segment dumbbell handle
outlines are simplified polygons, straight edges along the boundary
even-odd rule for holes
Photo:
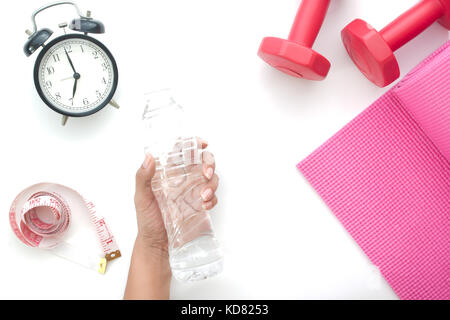
[[[330,0],[303,0],[299,9],[289,36],[289,40],[300,44],[308,48],[312,48],[324,21],[330,2]]]
[[[421,33],[437,20],[444,15],[444,8],[439,0],[422,0],[422,1],[395,20],[390,24],[380,31],[380,33],[390,47],[393,52],[400,48]]]

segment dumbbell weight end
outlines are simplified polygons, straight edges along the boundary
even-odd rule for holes
[[[318,81],[325,79],[329,72],[331,65],[329,61],[311,48],[316,39],[322,25],[331,0],[303,0],[299,9],[294,23],[289,36],[288,40],[272,37],[264,38],[258,51],[258,55],[271,66],[289,75],[299,78]]]
[[[379,87],[385,87],[392,83],[400,77],[400,69],[396,58],[394,52],[429,27],[434,21],[438,21],[446,28],[450,28],[450,0],[422,0],[422,1],[402,15],[382,30],[379,32],[363,20],[359,19],[355,20],[342,30],[342,39],[348,53],[351,58],[363,74],[371,81]]]

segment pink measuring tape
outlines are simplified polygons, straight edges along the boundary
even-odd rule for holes
[[[27,246],[51,251],[58,256],[77,263],[90,269],[94,269],[103,274],[106,272],[107,263],[121,257],[121,254],[114,237],[103,218],[98,215],[94,204],[86,200],[74,190],[57,184],[38,184],[27,189],[17,196],[10,209],[9,217],[11,226],[16,236]],[[90,254],[65,241],[74,219],[73,215],[89,217],[89,223],[95,230],[95,234],[99,241],[99,254]]]

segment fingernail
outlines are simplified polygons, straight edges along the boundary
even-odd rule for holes
[[[213,191],[210,189],[208,189],[204,191],[201,196],[204,201],[209,201],[211,198],[213,194]]]
[[[209,205],[210,204],[206,203],[202,205],[203,210],[209,210]]]
[[[152,160],[152,157],[148,154],[146,154],[145,159],[143,165],[142,165],[144,169],[148,169]]]
[[[211,168],[209,168],[207,169],[205,174],[207,179],[210,180],[212,179],[214,172],[215,171]]]

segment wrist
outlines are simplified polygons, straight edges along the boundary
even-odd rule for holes
[[[153,236],[148,236],[144,234],[139,232],[136,238],[135,244],[141,248],[146,250],[147,252],[156,256],[160,256],[162,258],[169,258],[168,251],[168,247],[167,238],[165,239],[158,239]]]
[[[152,274],[163,283],[170,282],[172,275],[169,260],[169,256],[167,246],[160,243],[147,238],[140,235],[138,235],[136,239],[134,250],[134,255],[141,257],[140,259],[151,269]]]
[[[170,282],[172,275],[169,260],[169,255],[167,249],[162,248],[154,245],[154,243],[149,242],[142,238],[138,236],[135,243],[134,251],[134,255],[146,265],[151,271],[152,276],[162,285]]]
[[[167,300],[170,296],[170,285],[172,276],[169,261],[169,257],[167,251],[152,245],[144,239],[138,236],[135,243],[130,269],[127,286],[124,298],[127,300]]]
[[[151,259],[155,261],[159,261],[163,262],[165,261],[169,262],[169,258],[167,242],[157,241],[153,240],[139,234],[136,238],[135,245],[135,250],[140,252],[149,259]]]

